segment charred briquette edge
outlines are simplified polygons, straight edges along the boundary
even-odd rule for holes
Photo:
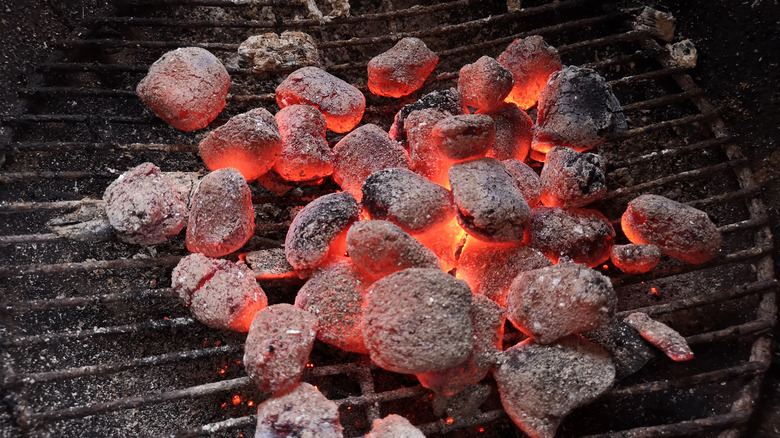
[[[406,145],[407,140],[406,129],[404,125],[406,119],[411,112],[424,109],[433,109],[454,115],[463,114],[464,110],[460,97],[455,89],[437,90],[427,94],[415,102],[404,106],[397,114],[390,130],[390,137]]]

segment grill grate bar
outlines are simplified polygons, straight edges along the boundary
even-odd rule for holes
[[[741,411],[730,413],[665,425],[641,427],[637,428],[603,434],[591,435],[582,438],[623,438],[627,437],[640,438],[678,436],[690,436],[713,429],[721,429],[746,423],[750,418],[750,411]]]
[[[177,297],[176,293],[170,288],[163,288],[159,289],[146,289],[122,293],[115,293],[96,295],[77,297],[32,300],[13,303],[0,304],[0,308],[8,312],[23,312],[59,309],[66,307],[82,306],[140,300],[155,297],[169,297],[173,298]]]
[[[0,145],[0,151],[19,152],[29,152],[36,151],[53,152],[66,151],[89,150],[113,150],[136,151],[161,151],[169,153],[196,153],[198,150],[198,144],[176,144],[154,143],[137,143],[121,144],[114,142],[19,142],[19,143]]]
[[[90,271],[100,269],[131,269],[174,266],[181,260],[182,256],[165,256],[145,259],[119,259],[77,262],[53,264],[36,264],[8,267],[3,267],[0,271],[0,278],[36,274],[47,274],[69,272],[75,272]]]
[[[624,114],[625,112],[649,109],[655,108],[690,99],[690,98],[702,95],[703,91],[687,91],[682,93],[670,94],[657,98],[625,105],[622,107]]]
[[[662,157],[672,157],[686,153],[703,149],[707,149],[722,146],[733,141],[733,137],[728,136],[720,138],[710,139],[681,146],[671,149],[665,149],[615,162],[607,163],[608,171],[611,172],[617,169],[629,167],[640,164],[655,161]]]
[[[685,339],[691,345],[727,340],[736,337],[755,335],[763,335],[771,332],[774,326],[774,320],[768,319],[757,319],[757,320],[716,331],[690,336]],[[768,367],[768,363],[764,364]]]

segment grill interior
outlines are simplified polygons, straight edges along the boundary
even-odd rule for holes
[[[601,269],[613,278],[619,298],[619,317],[639,308],[680,331],[692,345],[697,358],[682,364],[659,357],[593,404],[577,410],[562,425],[559,435],[732,435],[749,421],[759,384],[770,362],[768,332],[774,327],[776,283],[771,260],[772,240],[763,206],[744,159],[714,108],[684,70],[669,60],[665,50],[647,34],[630,26],[639,8],[619,8],[594,1],[523,1],[524,10],[508,13],[504,1],[438,1],[415,7],[411,1],[351,2],[351,16],[324,23],[307,17],[306,2],[209,0],[121,1],[110,16],[85,19],[82,31],[60,42],[56,57],[40,65],[23,93],[26,105],[19,114],[4,118],[0,175],[0,282],[3,298],[0,333],[6,402],[13,410],[12,433],[33,436],[86,436],[91,434],[252,436],[256,406],[268,396],[256,391],[240,365],[244,335],[207,329],[192,319],[170,290],[170,270],[186,252],[182,235],[165,244],[142,248],[117,241],[72,241],[50,232],[45,222],[80,206],[85,198],[99,199],[107,185],[126,169],[150,160],[166,171],[206,171],[195,151],[205,132],[186,133],[173,130],[144,108],[133,91],[151,63],[169,49],[195,45],[209,49],[227,65],[232,81],[227,107],[211,127],[259,105],[275,112],[274,88],[293,69],[282,69],[257,75],[235,50],[251,34],[301,29],[317,39],[325,69],[359,86],[369,101],[364,120],[388,128],[397,109],[429,91],[454,86],[459,68],[485,54],[496,57],[513,39],[539,33],[560,51],[564,62],[594,68],[610,82],[627,115],[629,131],[596,150],[607,159],[609,194],[595,207],[617,221],[629,200],[642,193],[660,194],[707,211],[725,236],[721,256],[702,266],[689,266],[664,258],[661,267],[643,276],[623,276],[611,264]],[[461,405],[479,404],[479,410],[466,415],[439,409],[440,402],[411,377],[384,372],[359,355],[342,353],[317,342],[304,378],[338,403],[347,436],[365,435],[374,419],[393,413],[403,414],[430,436],[522,436],[502,411],[490,377],[484,383],[492,392],[484,402],[464,396]],[[419,36],[442,60],[421,91],[402,101],[372,96],[366,89],[365,64],[404,36]],[[293,210],[338,187],[330,180],[321,186],[296,188],[281,197],[253,183],[257,230],[246,250],[281,247]],[[261,280],[270,302],[291,302],[301,284],[297,279]],[[328,2],[316,3],[327,14]]]

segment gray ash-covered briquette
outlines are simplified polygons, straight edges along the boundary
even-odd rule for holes
[[[500,161],[492,158],[482,158],[455,164],[449,169],[449,178],[456,207],[458,223],[471,235],[482,240],[497,242],[521,242],[531,214],[531,210],[513,178],[509,175]]]
[[[527,110],[536,104],[539,93],[543,89],[552,73],[560,70],[562,66],[560,57],[556,49],[548,45],[540,35],[534,35],[521,39],[515,39],[496,59],[514,75],[514,86],[506,100],[516,105],[522,109]]]
[[[296,385],[288,392],[272,397],[259,405],[257,413],[257,422],[255,438],[305,437],[328,438],[343,438],[343,427],[341,426],[337,404],[329,400],[315,387],[307,383],[301,382]]]
[[[621,105],[604,79],[593,70],[571,66],[567,66],[561,70],[550,75],[549,81],[539,96],[537,122],[534,128],[534,137],[532,149],[543,156],[555,145],[570,147],[578,151],[586,151],[602,144],[608,136],[620,134],[627,128]]]
[[[464,65],[459,71],[458,86],[458,91],[463,102],[467,107],[482,110],[491,110],[501,105],[512,90],[514,82],[513,73],[489,56],[483,56],[473,63]]]
[[[331,252],[338,253],[333,255],[343,255],[345,248],[345,242],[336,242],[346,239],[346,232],[350,225],[359,219],[360,210],[356,199],[347,192],[339,192],[326,195],[314,200],[303,208],[292,221],[285,240],[285,254],[288,261],[300,276],[306,276],[314,269],[324,262]]]
[[[148,245],[161,243],[178,234],[183,227],[186,219],[186,205],[181,199],[172,182],[153,163],[144,163],[127,171],[108,186],[104,193],[105,211],[110,224],[119,239],[129,243]]]
[[[529,225],[526,232],[526,243],[530,246],[539,250],[553,262],[557,262],[560,257],[567,257],[577,263],[582,263],[592,267],[598,266],[609,258],[616,234],[614,229],[608,219],[602,214],[596,210],[588,209],[563,209],[559,207],[539,207],[533,209]]]
[[[446,185],[449,160],[440,151],[432,135],[434,126],[440,121],[448,117],[448,113],[433,109],[422,109],[411,112],[405,121],[407,144],[410,154],[411,170],[437,184]]]
[[[607,351],[611,355],[616,372],[616,379],[621,380],[635,373],[645,366],[655,355],[648,345],[641,337],[634,328],[621,321],[617,320],[605,327],[580,333],[580,335]]]
[[[425,45],[423,41],[417,38],[408,37],[400,40],[390,49],[372,58],[368,63],[367,67],[368,87],[372,93],[379,96],[396,97],[401,97],[409,94],[420,88],[438,63],[439,57]]]
[[[609,278],[585,266],[561,260],[560,264],[520,273],[510,285],[507,296],[507,317],[516,327],[542,344],[547,344],[574,333],[604,327],[613,320],[617,303],[617,298]]]
[[[610,257],[613,264],[624,273],[633,274],[645,273],[655,268],[660,262],[662,254],[659,248],[655,245],[631,244],[625,245],[615,245],[612,249]]]
[[[409,422],[406,418],[399,415],[392,414],[380,419],[374,420],[371,431],[364,438],[425,438],[424,434]]]
[[[279,129],[282,145],[278,158],[273,165],[273,169],[283,178],[289,181],[309,181],[325,177],[331,174],[333,170],[333,161],[332,152],[326,140],[327,122],[323,115],[314,107],[310,105],[290,105],[280,110],[275,116]]]
[[[650,343],[661,350],[671,359],[675,361],[685,361],[693,359],[694,355],[684,336],[672,328],[662,322],[652,319],[648,314],[641,312],[634,312],[625,318],[623,321],[639,332],[642,337]]]
[[[445,157],[457,161],[484,156],[492,145],[495,138],[495,127],[492,117],[480,114],[464,114],[448,117],[436,123],[431,133],[432,138],[439,150]]]
[[[247,373],[260,390],[266,392],[282,392],[296,384],[305,368],[314,343],[319,321],[315,315],[305,310],[286,303],[280,303],[268,307],[258,312],[253,319],[245,344],[243,363]]]
[[[424,268],[441,269],[441,263],[434,253],[398,226],[388,221],[376,220],[354,222],[347,233],[347,250],[350,257],[361,272],[374,281],[398,271],[409,268]]]
[[[490,116],[494,122],[496,132],[492,147],[488,151],[486,156],[501,160],[514,159],[524,161],[529,153],[533,136],[533,119],[516,105],[511,103],[505,103],[489,111],[480,110],[476,113]]]
[[[372,219],[385,220],[392,222],[411,233],[418,233],[449,220],[455,215],[455,206],[450,191],[407,169],[399,168],[383,169],[372,174],[365,180],[362,188],[363,196],[363,206],[368,212]]]
[[[501,364],[494,373],[502,403],[508,415],[525,433],[534,438],[553,438],[561,422],[574,409],[592,402],[612,386],[615,376],[615,370],[608,353],[597,346],[577,336],[570,336],[550,345],[541,345],[529,339],[506,350],[503,355]]]
[[[414,111],[426,109],[433,109],[451,115],[465,114],[465,109],[458,93],[454,88],[448,90],[437,90],[427,94],[413,103],[404,106],[396,115],[392,126],[389,132],[390,137],[404,144],[407,142],[407,132],[405,126],[406,118]]]
[[[580,153],[570,148],[557,146],[550,150],[540,176],[542,187],[541,201],[546,206],[553,206],[565,208],[573,208],[582,207],[603,197],[607,190],[605,173],[606,169],[606,161],[599,155],[588,153]]]
[[[531,167],[517,159],[508,159],[502,161],[506,171],[513,177],[529,206],[533,208],[537,206],[541,200],[542,188],[540,177]]]
[[[373,362],[384,369],[398,373],[415,374],[446,369],[462,363],[471,353],[473,346],[473,331],[470,314],[472,294],[467,284],[440,270],[412,268],[392,274],[377,281],[369,288],[363,310],[363,335]]]
[[[317,338],[326,343],[333,345],[346,351],[368,354],[361,332],[363,297],[371,281],[363,275],[351,259],[344,259],[328,265],[315,271],[312,276],[301,288],[295,298],[295,305],[315,315],[319,322],[319,328],[317,332]]]

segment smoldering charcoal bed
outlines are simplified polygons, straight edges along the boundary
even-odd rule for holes
[[[607,160],[607,195],[594,206],[615,223],[630,200],[644,193],[659,194],[706,211],[723,233],[724,245],[716,259],[697,267],[666,258],[648,275],[624,275],[609,263],[599,269],[614,280],[621,318],[640,309],[683,333],[696,355],[693,361],[675,363],[659,355],[638,373],[623,380],[593,404],[576,410],[560,427],[559,436],[738,436],[750,419],[758,388],[771,359],[768,333],[774,327],[776,282],[771,260],[772,240],[764,207],[745,161],[715,109],[654,33],[633,24],[641,8],[586,0],[522,2],[522,9],[508,11],[506,1],[439,1],[416,5],[412,1],[350,2],[350,17],[341,16],[326,2],[200,0],[120,1],[107,17],[85,17],[82,30],[58,42],[59,52],[37,68],[22,91],[26,105],[21,112],[3,119],[0,174],[0,303],[0,339],[4,398],[12,414],[2,425],[7,436],[253,436],[256,408],[267,396],[256,389],[241,365],[245,335],[210,329],[193,319],[170,288],[171,270],[187,252],[183,233],[166,243],[141,249],[90,229],[73,238],[58,233],[74,219],[69,212],[85,212],[121,172],[149,160],[166,172],[207,172],[197,153],[197,145],[209,129],[225,123],[232,116],[260,106],[276,113],[274,88],[297,67],[292,61],[258,73],[236,50],[251,35],[292,30],[308,33],[316,43],[323,69],[361,88],[368,101],[363,123],[374,123],[387,130],[400,107],[426,93],[455,86],[459,68],[486,55],[495,57],[515,38],[538,34],[559,50],[564,64],[593,68],[607,80],[624,108],[629,130],[594,150]],[[501,408],[493,379],[453,400],[444,400],[419,385],[415,377],[385,372],[360,355],[345,353],[317,341],[303,377],[338,405],[346,437],[367,434],[373,420],[394,413],[403,415],[430,436],[523,436]],[[188,46],[205,47],[224,62],[232,79],[226,108],[206,131],[180,132],[160,121],[136,98],[135,87],[153,62],[170,49]],[[368,93],[365,64],[405,35],[423,39],[441,60],[421,90],[406,99],[381,98]],[[294,187],[281,196],[255,183],[251,184],[257,230],[242,251],[281,248],[293,214],[309,202],[339,188],[330,178],[321,185]],[[292,302],[303,282],[288,275],[266,275],[259,281],[271,303]],[[507,325],[507,348],[521,337]],[[331,145],[343,136],[329,133]],[[618,229],[617,243],[628,242]]]

